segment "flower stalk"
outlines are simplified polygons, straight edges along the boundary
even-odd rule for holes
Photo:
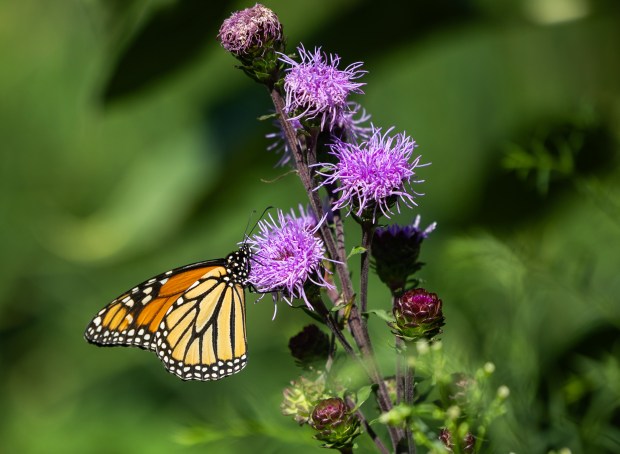
[[[377,401],[382,412],[388,412],[393,406],[388,394],[387,388],[377,365],[370,337],[358,309],[353,303],[348,323],[351,333],[361,354],[365,370],[372,382],[377,385]],[[311,208],[316,214],[319,219],[323,218],[324,212],[320,199],[314,187],[311,172],[311,162],[305,161],[304,156],[298,146],[297,136],[284,109],[284,101],[278,90],[274,87],[271,91],[271,97],[282,127],[289,148],[292,152],[297,169],[302,183],[310,201]],[[320,232],[329,254],[335,261],[335,269],[341,283],[344,301],[352,301],[354,296],[353,287],[346,264],[346,257],[342,256],[327,223],[323,222],[320,227]],[[389,427],[388,431],[395,447],[401,437],[399,428]],[[333,323],[330,328],[350,356],[357,358],[355,353],[346,348],[342,337],[333,328]]]
[[[397,352],[396,363],[397,404],[403,404],[412,406],[414,402],[414,373],[413,369],[409,364],[405,342],[400,337],[395,337],[395,343]],[[404,438],[406,442],[407,452],[410,454],[416,454],[416,447],[413,438],[413,434],[410,426],[406,424],[404,431]]]
[[[365,220],[361,222],[362,236],[362,245],[363,251],[361,255],[360,265],[360,310],[363,314],[367,312],[368,304],[368,283],[371,251],[373,236],[375,226],[371,221]]]

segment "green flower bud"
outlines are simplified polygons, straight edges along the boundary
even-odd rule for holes
[[[286,416],[293,416],[296,422],[301,425],[309,422],[313,410],[317,401],[326,397],[326,382],[324,374],[321,374],[314,380],[302,376],[298,381],[291,381],[291,386],[286,388],[283,392],[284,398],[281,404],[281,411]]]

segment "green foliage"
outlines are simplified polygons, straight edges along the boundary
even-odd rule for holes
[[[299,184],[289,177],[266,185],[284,171],[272,168],[279,158],[265,150],[270,121],[255,121],[270,110],[268,96],[232,68],[236,61],[219,48],[214,38],[221,20],[240,5],[174,1],[65,1],[43,11],[39,1],[0,2],[0,99],[1,168],[0,172],[0,452],[242,452],[316,452],[318,443],[278,411],[282,390],[296,371],[285,343],[305,322],[305,315],[282,305],[274,322],[270,298],[248,306],[249,365],[243,373],[218,383],[185,383],[166,373],[153,354],[132,349],[98,349],[83,342],[82,332],[95,310],[142,279],[179,264],[226,255],[241,239],[250,213],[270,205],[288,209],[302,200]],[[586,13],[561,23],[528,2],[413,2],[400,5],[398,13],[371,3],[320,1],[309,8],[295,2],[267,2],[286,22],[292,45],[321,43],[348,63],[362,59],[369,71],[364,105],[378,124],[388,120],[415,136],[427,166],[419,171],[425,186],[419,209],[424,220],[437,220],[439,226],[423,252],[423,277],[443,299],[446,319],[442,341],[452,371],[472,371],[489,360],[497,366],[493,378],[511,388],[507,414],[487,427],[488,452],[546,452],[599,453],[619,451],[619,356],[620,182],[618,163],[620,68],[615,43],[620,42],[620,13],[614,2],[584,1]],[[501,167],[505,143],[516,144],[507,166],[538,180],[539,195]],[[371,309],[390,311],[389,295],[377,291],[369,297]],[[581,123],[583,107],[595,112],[593,123]],[[433,422],[432,407],[419,406],[416,411]],[[385,321],[371,316],[370,325],[385,331]],[[360,450],[371,451],[372,443],[359,436]],[[437,429],[420,425],[418,438]],[[563,137],[551,148],[544,138]],[[406,212],[397,221],[410,222],[413,214]],[[531,125],[547,124],[541,134]],[[440,445],[429,438],[429,450]]]
[[[613,139],[606,127],[590,114],[583,113],[572,116],[565,122],[554,121],[537,123],[533,131],[526,132],[523,144],[513,143],[507,146],[502,164],[507,170],[514,171],[523,181],[533,180],[535,186],[539,193],[547,194],[552,181],[577,179],[580,174],[588,173],[595,169],[601,169],[613,160]]]
[[[362,254],[367,251],[366,250],[364,247],[358,246],[357,247],[353,247],[347,257],[347,259],[349,259],[354,256],[361,254]]]

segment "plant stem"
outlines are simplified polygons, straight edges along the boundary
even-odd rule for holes
[[[405,370],[406,364],[404,364],[404,359],[401,353],[404,343],[402,339],[396,337],[395,339],[397,355],[396,358],[396,374],[395,378],[397,387],[397,403],[404,403],[406,399],[405,398]]]
[[[328,310],[325,305],[322,299],[319,295],[318,297],[312,298],[312,304],[316,311],[324,320],[326,324],[343,347],[347,354],[355,359],[359,359],[351,346]]]
[[[339,257],[347,257],[346,250],[344,225],[340,209],[332,209],[333,221],[336,244],[338,252]],[[333,200],[334,196],[334,185],[325,185],[329,200]]]
[[[314,189],[310,165],[315,164],[313,154],[308,154],[304,156],[299,146],[296,134],[284,111],[284,101],[280,93],[276,88],[272,86],[270,93],[276,112],[279,116],[282,129],[287,143],[293,155],[299,176],[308,196],[311,208],[321,221],[324,215],[323,208],[318,193]],[[352,304],[349,320],[349,328],[360,351],[367,374],[373,383],[377,384],[377,402],[382,412],[388,412],[392,407],[392,403],[389,398],[387,388],[377,365],[369,335],[365,325],[360,316],[357,305]],[[335,262],[336,271],[340,280],[345,301],[348,303],[353,301],[354,295],[353,287],[346,264],[346,257],[342,254],[337,246],[330,228],[325,222],[321,222],[319,229],[328,252]],[[397,447],[402,431],[398,428],[387,426],[394,449]]]
[[[413,405],[414,395],[414,379],[413,370],[409,365],[407,351],[407,343],[401,338],[395,335],[395,344],[397,353],[396,362],[397,402],[409,405]],[[408,424],[405,428],[403,442],[407,447],[407,454],[416,454],[416,448],[411,428]],[[396,302],[396,296],[392,294],[392,307],[394,307]]]
[[[405,342],[400,338],[396,336],[396,348],[397,352],[396,365],[397,400],[397,402],[409,405],[413,405],[414,390],[413,387],[413,370],[409,367],[406,352]],[[410,426],[408,424],[405,428],[404,435],[401,445],[406,445],[408,454],[416,454],[416,449],[415,444]]]
[[[360,311],[364,314],[367,310],[368,286],[368,278],[370,259],[370,255],[374,228],[374,224],[370,222],[362,222],[362,246],[365,250],[361,255],[360,287]]]
[[[390,454],[387,448],[382,441],[378,436],[366,418],[362,411],[359,408],[356,413],[365,431],[373,441],[377,447],[378,450],[383,454]],[[347,396],[346,399],[347,404],[350,409],[355,408],[355,402],[353,402],[351,398]]]

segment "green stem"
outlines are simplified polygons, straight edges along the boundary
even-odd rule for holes
[[[358,417],[367,435],[372,439],[376,446],[379,451],[383,454],[389,454],[389,451],[382,441],[378,436],[368,421],[361,409],[359,409],[355,412]],[[351,398],[347,396],[346,398],[346,402],[349,408],[350,409],[355,408],[356,405]]]
[[[368,286],[368,280],[370,260],[370,255],[374,230],[375,227],[373,223],[369,222],[362,222],[362,246],[365,250],[361,255],[360,286],[360,309],[362,313],[367,312]]]
[[[408,363],[407,346],[404,340],[396,335],[395,342],[397,352],[396,365],[397,402],[409,405],[413,405],[414,393],[414,379],[413,370]],[[404,437],[399,444],[402,448],[399,452],[414,454],[416,453],[416,448],[411,428],[407,423],[404,432]],[[396,296],[392,296],[392,306],[394,306]]]

